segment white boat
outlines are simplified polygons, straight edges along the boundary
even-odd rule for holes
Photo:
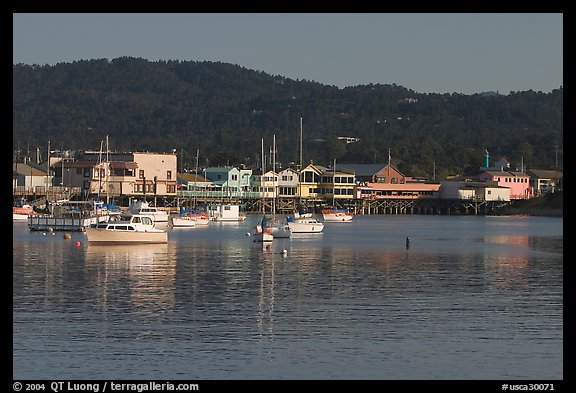
[[[335,201],[336,189],[336,159],[334,159],[333,168],[332,182],[333,186],[332,193],[332,207],[326,208],[321,211],[323,218],[324,222],[351,222],[353,218],[353,214],[350,210],[336,207]]]
[[[346,209],[342,209],[334,207],[328,208],[322,210],[322,214],[324,222],[351,222],[353,218],[353,213]]]
[[[187,220],[193,220],[195,225],[208,225],[210,221],[210,216],[206,210],[198,209],[193,210],[181,208],[180,211],[180,217],[181,217]]]
[[[167,212],[160,209],[156,207],[150,206],[148,202],[139,200],[134,200],[129,207],[129,211],[131,214],[152,216],[154,223],[167,224],[169,216]]]
[[[292,233],[319,233],[323,231],[324,227],[324,223],[312,217],[288,217],[288,224],[290,228]]]
[[[169,221],[169,225],[174,228],[177,227],[195,227],[196,225],[196,220],[193,219],[189,216],[181,215],[179,216],[170,216]]]
[[[153,219],[149,215],[133,214],[129,215],[121,214],[118,220],[111,220],[104,222],[91,225],[86,228],[86,234],[89,243],[98,244],[126,244],[167,243],[167,231],[155,228]]]
[[[210,221],[210,220],[209,216],[207,212],[203,212],[199,213],[191,213],[186,215],[186,216],[191,218],[190,219],[194,220],[196,225],[208,225]]]
[[[210,219],[214,221],[226,221],[235,222],[242,221],[246,220],[246,216],[240,212],[240,204],[217,204],[208,206],[208,211]]]

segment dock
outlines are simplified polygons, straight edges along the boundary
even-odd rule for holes
[[[71,231],[82,232],[86,230],[84,229],[94,223],[98,223],[100,217],[95,216],[93,217],[65,217],[43,216],[28,216],[28,226],[31,231]]]

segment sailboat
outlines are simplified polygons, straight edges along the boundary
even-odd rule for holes
[[[254,237],[256,242],[271,242],[273,239],[272,231],[269,225],[269,219],[266,217],[265,212],[264,198],[263,196],[262,205],[262,211],[263,215],[261,219],[257,223],[254,229]],[[264,181],[265,167],[264,150],[263,139],[261,140],[262,162],[261,178],[260,183],[263,190],[264,190],[263,183]]]
[[[268,233],[273,237],[269,240],[276,238],[290,238],[292,231],[287,222],[279,222],[276,218],[276,200],[277,196],[276,183],[276,174],[275,170],[276,166],[275,158],[276,150],[276,145],[275,134],[273,137],[273,151],[272,158],[273,172],[272,170],[273,178],[273,190],[271,219],[269,219],[264,215],[257,225],[255,231],[255,235],[264,240],[262,241],[270,241],[263,239],[269,238]],[[264,175],[265,169],[264,159],[263,158],[262,175]],[[263,150],[263,144],[262,147],[262,157],[264,157]]]
[[[294,213],[293,217],[288,217],[287,221],[292,233],[318,233],[322,232],[324,228],[324,224],[313,216],[313,214],[303,207],[300,202],[300,178],[302,171],[302,118],[300,118],[300,168],[298,188],[298,208]]]
[[[276,140],[274,134],[273,139],[273,152],[272,156],[273,166],[273,189],[272,212],[272,218],[270,227],[272,234],[274,238],[289,238],[292,232],[287,222],[279,222],[276,218],[276,200],[277,196],[276,177]]]
[[[333,172],[332,181],[333,185],[332,196],[332,207],[326,208],[321,211],[323,218],[324,222],[351,222],[353,218],[353,213],[347,209],[340,208],[336,206],[335,201],[336,170],[336,159],[334,159],[333,168]]]

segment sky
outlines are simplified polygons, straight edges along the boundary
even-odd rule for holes
[[[131,56],[150,60],[211,61],[236,64],[246,68],[293,79],[313,81],[342,88],[370,84],[396,84],[420,93],[452,93],[471,94],[497,90],[500,94],[531,90],[547,93],[563,85],[563,13],[37,13],[13,13],[13,64],[48,65],[84,60]]]

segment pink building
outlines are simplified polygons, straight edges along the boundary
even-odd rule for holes
[[[527,199],[534,197],[534,190],[529,181],[530,177],[525,173],[521,172],[501,171],[485,171],[480,174],[479,179],[481,181],[493,181],[497,182],[498,186],[510,188],[510,200]]]

